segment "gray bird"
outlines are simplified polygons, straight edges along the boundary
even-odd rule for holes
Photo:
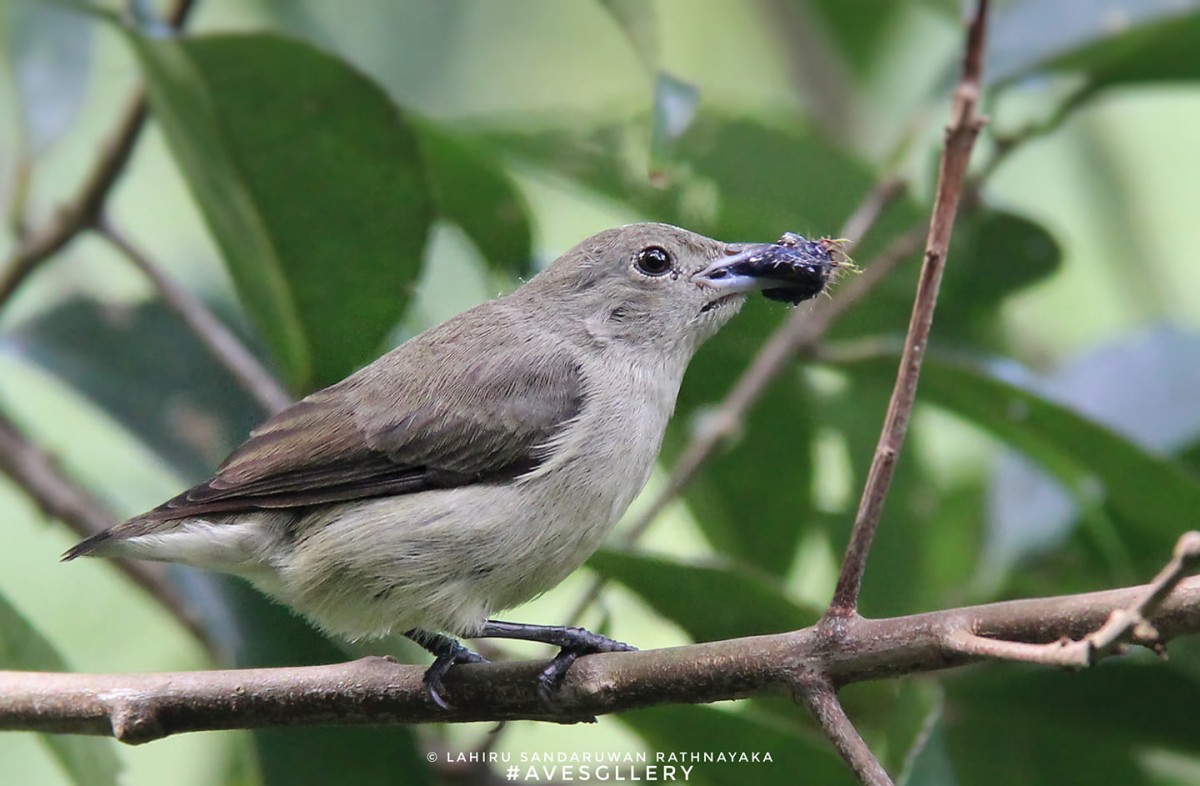
[[[331,633],[358,640],[402,632],[437,656],[424,678],[432,700],[444,707],[442,679],[452,664],[482,660],[450,636],[517,638],[551,643],[563,649],[540,677],[539,690],[547,701],[574,659],[589,652],[627,650],[633,647],[578,628],[526,625],[490,620],[493,612],[516,606],[556,586],[590,556],[644,486],[655,463],[686,367],[698,347],[736,314],[749,291],[797,302],[820,292],[836,265],[827,254],[805,254],[789,234],[778,244],[728,245],[667,224],[635,224],[598,233],[579,244],[511,294],[483,303],[415,337],[337,384],[317,392],[265,421],[221,466],[215,477],[149,511],[81,542],[63,556],[101,555],[178,562],[241,576]]]

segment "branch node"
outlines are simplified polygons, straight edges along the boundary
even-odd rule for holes
[[[123,743],[135,745],[153,741],[166,736],[166,731],[158,720],[157,715],[148,703],[125,700],[115,702],[110,712],[113,738]]]
[[[1132,602],[1112,608],[1102,624],[1076,641],[1064,636],[1051,645],[984,637],[964,629],[955,630],[946,636],[945,645],[952,652],[983,658],[992,658],[1062,666],[1078,669],[1093,666],[1105,657],[1124,653],[1130,644],[1145,646],[1161,657],[1166,657],[1165,642],[1159,629],[1151,620],[1200,558],[1200,532],[1193,531],[1182,534],[1173,550],[1173,557],[1152,582],[1139,589]]]
[[[1193,530],[1181,535],[1174,550],[1173,555],[1176,559],[1190,563],[1200,560],[1200,532]]]

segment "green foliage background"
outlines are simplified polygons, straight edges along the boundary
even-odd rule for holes
[[[337,379],[413,333],[511,287],[585,235],[620,222],[664,219],[730,241],[834,233],[879,177],[902,175],[911,186],[855,253],[863,264],[928,213],[937,150],[960,50],[959,10],[953,0],[570,0],[351,0],[201,0],[182,38],[165,36],[153,3],[77,7],[49,0],[3,0],[0,190],[9,220],[0,255],[14,250],[19,218],[38,226],[74,190],[132,85],[147,84],[154,118],[109,206],[114,219],[158,261],[227,320],[297,395]],[[1135,583],[1152,575],[1200,509],[1200,227],[1194,215],[1200,194],[1200,11],[1193,2],[1013,0],[994,9],[984,110],[993,118],[977,152],[978,193],[963,206],[914,427],[867,574],[862,610],[876,616]],[[825,362],[800,366],[779,379],[730,445],[636,548],[601,551],[588,568],[616,581],[584,622],[647,647],[791,629],[811,622],[828,596],[890,387],[917,266],[910,264],[834,327]],[[162,305],[146,282],[99,238],[85,234],[43,267],[0,313],[0,407],[123,515],[138,513],[204,476],[263,414]],[[1166,664],[1134,656],[1079,676],[996,664],[943,677],[854,686],[845,692],[847,708],[892,774],[913,784],[1200,783],[1195,713],[1200,662],[1195,641],[1177,641]],[[210,656],[147,596],[103,562],[56,563],[74,537],[0,479],[0,668],[126,671],[323,662],[362,652],[328,640],[242,586],[182,569],[175,574],[213,631],[221,652]],[[488,726],[192,734],[129,750],[107,740],[0,735],[0,782],[17,784],[176,784],[435,783],[445,778],[424,757],[479,746]],[[500,739],[499,752],[768,750],[771,765],[697,765],[700,783],[850,783],[850,776],[800,710],[770,697],[721,706],[655,708],[572,728],[513,723]],[[666,467],[788,310],[756,300],[692,364],[668,438]],[[511,618],[562,623],[589,578],[583,572]],[[424,656],[388,642],[382,649],[422,663]]]

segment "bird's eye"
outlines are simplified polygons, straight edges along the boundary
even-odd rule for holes
[[[672,268],[672,258],[668,251],[658,246],[651,246],[640,250],[635,259],[635,265],[640,272],[652,276],[661,276],[669,272]]]

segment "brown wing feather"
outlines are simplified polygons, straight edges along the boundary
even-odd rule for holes
[[[313,395],[266,421],[224,462],[214,478],[183,493],[136,519],[143,522],[168,521],[211,513],[294,507],[509,479],[535,468],[546,458],[546,448],[563,425],[578,415],[585,401],[579,365],[559,346],[532,352],[525,336],[450,322],[395,350],[392,355],[334,386]],[[428,372],[424,379],[416,379],[415,371]]]

